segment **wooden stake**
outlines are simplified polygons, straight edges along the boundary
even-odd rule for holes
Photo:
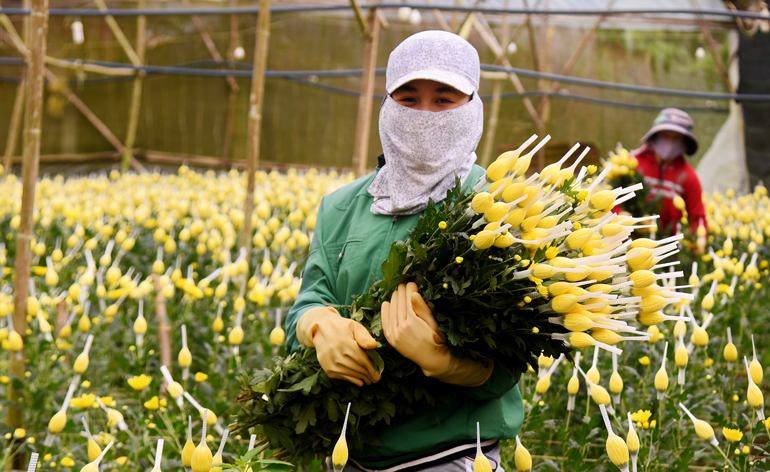
[[[502,89],[502,80],[494,80],[493,96],[489,120],[487,126],[485,140],[480,165],[486,168],[491,162],[493,151],[493,147],[500,110]]]
[[[156,287],[155,310],[155,319],[158,323],[159,327],[158,331],[160,355],[160,365],[171,366],[171,351],[170,328],[168,321],[165,296],[163,296],[159,281],[159,277],[156,273],[151,276]],[[161,395],[165,392],[167,385],[164,378],[161,387]]]
[[[12,169],[12,158],[15,153],[17,146],[18,137],[21,125],[24,107],[24,102],[26,83],[26,78],[27,74],[26,67],[23,67],[18,87],[17,88],[6,144],[3,163],[6,173],[10,174]]]
[[[367,173],[368,151],[371,123],[376,62],[380,28],[380,24],[376,14],[376,10],[371,10],[368,17],[369,30],[371,34],[365,41],[364,69],[362,80],[361,93],[359,97],[358,111],[353,158],[353,167],[357,169],[357,173],[360,177]]]
[[[259,162],[259,156],[261,136],[261,129],[265,82],[265,73],[269,49],[270,31],[270,0],[260,0],[260,8],[258,16],[257,34],[254,58],[254,66],[251,87],[247,137],[247,190],[245,198],[244,211],[245,215],[240,242],[240,247],[245,248],[248,255],[251,250],[252,237],[251,232],[251,221],[254,205],[255,175]]]
[[[27,59],[28,73],[24,123],[23,146],[21,219],[16,238],[14,301],[13,321],[15,330],[24,338],[27,330],[26,311],[31,265],[31,253],[30,242],[33,236],[34,224],[33,220],[35,187],[38,175],[41,137],[41,125],[43,109],[44,75],[44,60],[46,53],[48,25],[48,0],[33,0],[31,4],[29,49],[30,53]],[[23,393],[14,388],[15,380],[24,378],[25,366],[25,357],[22,349],[19,357],[11,355],[10,369],[13,379],[8,386],[8,399],[7,426],[13,429],[21,426],[23,421],[23,412],[21,404]]]
[[[122,153],[121,168],[121,172],[125,173],[129,168],[133,154],[133,150],[136,138],[142,94],[144,72],[140,71],[134,78],[133,84],[125,146]],[[146,36],[146,16],[142,15],[137,17],[137,57],[142,64],[145,62]],[[138,9],[143,9],[146,4],[146,0],[139,0],[138,5]]]
[[[56,319],[55,332],[58,337],[61,330],[66,324],[67,318],[68,320],[67,302],[64,298],[56,304]]]

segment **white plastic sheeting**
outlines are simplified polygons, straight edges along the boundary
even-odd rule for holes
[[[749,191],[749,181],[747,168],[744,135],[744,123],[741,105],[731,101],[729,116],[715,137],[710,148],[706,152],[698,164],[696,170],[705,192],[724,191],[731,188],[740,194]],[[731,83],[737,88],[738,80],[738,61],[736,57],[732,62],[728,71]],[[731,57],[737,51],[738,43],[738,32],[731,30],[729,38],[730,53]]]

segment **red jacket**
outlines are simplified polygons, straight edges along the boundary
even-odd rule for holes
[[[658,164],[654,152],[650,146],[646,144],[632,153],[638,160],[638,169],[643,175],[646,187],[650,189],[651,196],[662,196],[662,208],[660,213],[659,226],[662,230],[662,235],[673,235],[677,224],[681,219],[683,213],[674,206],[672,199],[678,195],[682,197],[685,203],[691,229],[693,233],[701,224],[707,229],[705,210],[702,200],[702,188],[698,177],[693,167],[681,156],[666,164]]]

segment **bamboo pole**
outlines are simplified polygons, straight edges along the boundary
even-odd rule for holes
[[[216,47],[214,42],[206,29],[205,25],[199,15],[192,15],[192,20],[212,58],[218,62],[223,62],[224,59]],[[233,76],[225,77],[231,89],[237,91],[239,88]],[[189,0],[181,0],[185,8],[193,8]]]
[[[355,0],[350,0],[350,3],[354,12],[354,15],[362,31],[364,36],[367,40],[372,38],[372,32],[369,24],[371,24],[371,20],[365,19],[362,11],[357,1]]]
[[[5,150],[3,163],[6,173],[10,174],[12,169],[12,158],[15,153],[17,146],[18,137],[21,125],[24,106],[24,102],[27,72],[25,66],[22,70],[19,84],[17,88],[8,134]]]
[[[600,15],[597,19],[592,27],[584,36],[576,49],[564,65],[560,73],[562,75],[568,75],[580,56],[584,51],[589,42],[594,36],[600,25],[606,17],[604,15]],[[549,101],[550,97],[546,95],[539,104],[538,108],[538,112],[542,112],[542,111]],[[560,81],[555,81],[551,87],[550,92],[555,92],[559,89]],[[607,5],[606,10],[611,9],[616,0],[610,0]]]
[[[736,93],[735,87],[730,80],[729,77],[727,68],[723,62],[721,57],[716,49],[716,42],[713,38],[701,14],[696,16],[699,28],[706,39],[706,43],[715,61],[718,70],[719,70],[721,78],[725,85],[729,93],[734,94]],[[698,5],[696,1],[690,0],[690,4],[697,9]]]
[[[121,172],[125,173],[129,168],[132,159],[138,125],[142,94],[144,72],[142,71],[135,76],[133,83],[127,130],[125,144],[122,154],[121,167]],[[146,33],[147,25],[146,16],[142,15],[137,17],[137,47],[136,51],[137,57],[143,65],[145,61],[146,39]],[[139,0],[138,5],[138,9],[143,9],[146,4],[146,0]]]
[[[500,110],[502,89],[502,80],[498,79],[494,81],[492,101],[490,115],[486,129],[486,133],[482,156],[480,165],[486,168],[491,162],[493,151],[493,147]]]
[[[376,10],[371,10],[368,16],[370,36],[366,38],[365,43],[364,68],[361,91],[359,98],[358,111],[353,158],[353,167],[357,169],[357,173],[360,177],[367,172],[368,152],[372,112],[376,62],[380,28],[380,24],[376,14]]]
[[[133,49],[117,22],[112,15],[106,15],[105,20],[115,36],[117,40],[127,55],[134,66],[141,66],[142,62],[137,54]],[[104,0],[93,0],[99,10],[104,11],[108,10]]]
[[[29,280],[31,268],[31,250],[30,243],[33,236],[34,224],[33,218],[35,187],[38,174],[41,138],[41,127],[43,108],[44,76],[44,60],[46,53],[48,25],[48,0],[33,0],[31,4],[29,49],[31,54],[27,57],[28,73],[24,123],[22,177],[23,185],[21,207],[21,217],[16,239],[14,300],[13,327],[24,339],[27,331],[26,312],[27,299],[29,292]],[[14,387],[15,379],[8,386],[8,402],[7,426],[13,429],[22,426],[23,414],[22,405],[23,393]],[[11,356],[10,370],[12,377],[23,380],[25,369],[25,357],[22,349],[19,356]],[[23,468],[21,454],[16,460],[18,468]]]
[[[250,253],[252,240],[251,231],[251,221],[254,205],[255,175],[259,162],[259,157],[261,137],[261,129],[265,82],[265,73],[269,49],[270,31],[270,0],[260,0],[260,8],[258,16],[256,42],[254,57],[254,69],[251,84],[247,139],[247,190],[245,198],[244,211],[245,217],[241,235],[240,246]]]
[[[502,65],[506,67],[513,67],[508,59],[504,57],[504,52],[501,45],[495,36],[482,13],[477,12],[474,18],[474,25],[477,30],[484,41],[497,57],[502,57]],[[544,124],[531,101],[525,96],[523,100],[526,108],[537,128],[541,134],[544,128]],[[509,73],[509,79],[514,85],[518,93],[523,93],[526,91],[516,73]]]
[[[225,127],[224,139],[221,165],[225,169],[229,167],[232,139],[235,117],[235,111],[237,96],[237,90],[231,87],[229,91],[228,109]],[[237,15],[230,15],[230,34],[229,57],[231,61],[235,62],[235,50],[238,45],[238,35],[239,21]],[[230,0],[230,4],[231,8],[237,7],[237,0]]]

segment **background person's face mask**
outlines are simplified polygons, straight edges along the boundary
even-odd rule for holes
[[[658,137],[651,141],[651,144],[654,150],[663,161],[669,161],[684,154],[686,149],[684,141],[672,141]]]
[[[456,108],[438,112],[423,111],[402,106],[389,97],[385,99],[380,110],[379,130],[386,163],[367,190],[376,198],[371,207],[372,213],[390,215],[418,213],[426,208],[429,198],[436,202],[444,199],[448,190],[454,186],[456,175],[463,182],[469,174],[476,159],[475,151],[483,131],[483,106],[480,97],[475,93],[469,102]]]

